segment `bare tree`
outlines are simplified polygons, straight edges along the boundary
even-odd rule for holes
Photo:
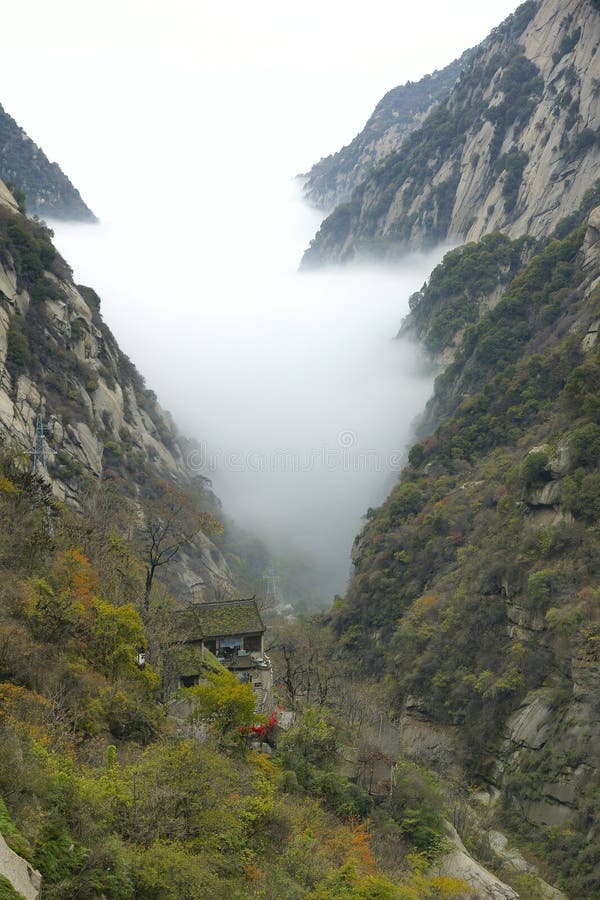
[[[142,509],[143,523],[140,532],[140,545],[146,573],[144,597],[144,609],[148,612],[153,582],[157,570],[173,562],[183,547],[188,546],[199,532],[219,533],[222,529],[221,524],[209,513],[199,511],[186,493],[166,482],[161,482],[156,498],[144,502]]]

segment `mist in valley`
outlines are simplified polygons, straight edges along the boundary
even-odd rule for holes
[[[211,479],[227,513],[242,527],[263,538],[276,556],[300,556],[314,571],[324,604],[344,588],[350,566],[349,551],[367,508],[382,501],[399,470],[414,420],[431,392],[431,374],[416,345],[394,339],[412,292],[418,289],[444,251],[408,257],[397,265],[358,265],[308,273],[296,271],[303,250],[318,224],[318,216],[303,203],[298,183],[285,178],[251,197],[248,185],[243,202],[225,200],[205,218],[188,217],[183,228],[162,230],[158,245],[155,221],[142,218],[120,224],[85,227],[53,223],[59,248],[75,264],[78,280],[94,285],[103,298],[103,315],[182,430],[199,442],[189,461],[193,470]]]
[[[468,0],[460,0],[464,16],[442,3],[431,3],[440,27],[432,34],[428,17],[382,3],[368,18],[358,9],[315,6],[293,22],[282,19],[273,3],[250,12],[241,4],[236,15],[179,0],[169,9],[108,5],[93,29],[69,5],[68,15],[47,17],[44,40],[30,48],[31,79],[9,78],[15,62],[9,47],[3,57],[6,108],[67,172],[101,221],[100,225],[53,224],[59,249],[73,267],[77,282],[92,285],[101,296],[104,318],[181,430],[200,443],[190,465],[211,480],[229,516],[266,541],[273,554],[304,560],[323,606],[344,589],[350,568],[350,548],[367,508],[382,501],[396,478],[415,420],[431,392],[432,378],[416,346],[394,339],[412,294],[443,255],[443,248],[390,265],[358,266],[298,274],[302,254],[323,216],[303,203],[295,175],[352,139],[387,89],[444,65],[483,37],[515,4],[501,0],[487,8]],[[47,94],[61,103],[40,103],[39,84]],[[17,29],[20,11],[11,12]]]

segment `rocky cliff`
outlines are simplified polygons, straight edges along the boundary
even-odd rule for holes
[[[576,215],[561,223],[552,237],[540,243],[494,235],[450,253],[414,301],[408,325],[435,354],[449,353],[421,428],[422,441],[412,448],[400,482],[380,510],[371,510],[353,551],[355,574],[344,602],[335,607],[331,618],[342,643],[365,670],[388,683],[406,749],[435,767],[462,769],[471,783],[484,785],[490,821],[518,836],[547,877],[573,897],[600,897],[600,834],[597,829],[599,714],[600,546],[600,433],[599,402],[600,344],[600,186],[595,186]]]
[[[420,126],[430,111],[449,94],[463,68],[467,65],[472,54],[470,50],[444,68],[426,76],[417,82],[408,82],[389,91],[378,104],[362,131],[345,147],[315,164],[308,173],[302,176],[304,196],[310,203],[323,210],[330,211],[336,206],[349,200],[355,188],[362,182],[369,172],[391,153],[398,150],[406,138]]]
[[[526,234],[541,237],[548,235],[560,219],[577,209],[585,192],[597,177],[600,159],[598,86],[600,82],[600,58],[597,51],[600,28],[600,9],[594,0],[528,0],[479,46],[447,98],[438,105],[398,151],[387,157],[355,190],[350,201],[338,207],[323,223],[303,260],[304,266],[344,261],[362,254],[392,255],[445,240],[475,240],[497,229],[513,238]]]
[[[48,475],[55,497],[73,507],[80,506],[93,487],[108,479],[118,485],[120,493],[136,502],[151,493],[157,480],[163,479],[192,491],[203,508],[218,512],[218,503],[207,481],[190,472],[186,459],[192,448],[178,433],[169,415],[164,412],[129,359],[123,354],[101,316],[99,298],[92,289],[74,285],[70,269],[52,245],[50,230],[24,217],[10,191],[0,181],[0,431],[5,439],[28,452],[35,444],[36,420],[42,424]],[[192,584],[202,582],[207,593],[232,587],[228,568],[219,550],[202,534],[181,560],[179,590],[185,596]],[[202,596],[202,584],[194,593]]]
[[[41,877],[39,872],[29,863],[12,850],[8,845],[2,834],[0,832],[0,896],[5,896],[9,900],[15,900],[15,898],[24,898],[24,900],[39,900],[41,889]]]
[[[91,222],[96,221],[96,217],[83,201],[79,192],[56,163],[51,163],[41,148],[37,146],[8,113],[0,105],[0,178],[25,195],[25,201],[29,214],[45,218],[68,219]]]

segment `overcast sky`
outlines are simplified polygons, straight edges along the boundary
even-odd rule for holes
[[[0,101],[52,158],[59,162],[103,216],[111,214],[106,205],[109,180],[100,170],[130,163],[124,145],[148,139],[147,118],[172,124],[164,109],[185,92],[185,84],[204,79],[202,97],[224,98],[220,114],[239,119],[243,128],[253,127],[244,88],[253,84],[257,126],[261,126],[266,149],[272,132],[284,127],[294,136],[285,153],[292,174],[353,138],[382,94],[396,84],[415,79],[445,64],[476,43],[516,7],[515,0],[422,0],[418,2],[310,0],[294,3],[271,0],[212,2],[201,0],[171,0],[167,3],[137,0],[106,0],[94,4],[73,0],[34,0],[4,5]],[[245,109],[235,108],[236,85]],[[269,123],[262,98],[274,117]]]

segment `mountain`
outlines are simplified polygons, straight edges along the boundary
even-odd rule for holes
[[[341,205],[326,219],[304,255],[304,267],[343,261],[367,254],[394,256],[409,248],[429,247],[439,241],[471,241],[498,230],[513,238],[526,234],[539,238],[547,236],[563,217],[576,210],[597,176],[600,160],[598,85],[600,81],[600,59],[597,54],[600,13],[596,0],[528,0],[478,47],[447,98],[430,113],[419,129],[407,138],[400,149],[385,158],[354,191],[349,202]]]
[[[95,216],[83,201],[79,192],[56,163],[51,163],[43,152],[0,105],[0,179],[11,185],[13,189],[24,194],[28,213],[45,218],[50,218],[93,222],[97,221]]]
[[[27,452],[35,444],[38,415],[42,425],[47,474],[55,497],[72,508],[81,509],[95,488],[109,481],[120,495],[135,502],[154,495],[160,481],[173,483],[191,492],[202,507],[220,514],[219,505],[206,479],[194,475],[185,462],[194,447],[181,437],[130,360],[120,349],[100,313],[100,299],[91,288],[74,285],[71,270],[52,245],[52,233],[44,224],[27,219],[6,186],[0,181],[0,432],[5,440]],[[170,585],[187,600],[193,585],[204,581],[207,593],[231,588],[231,576],[221,552],[201,532],[188,550],[182,549],[177,584]]]
[[[353,549],[354,574],[346,598],[335,605],[330,618],[340,643],[363,672],[386,683],[405,751],[442,772],[460,771],[483,791],[488,827],[508,829],[552,880],[574,897],[600,898],[600,834],[597,828],[600,728],[599,684],[600,585],[600,181],[586,196],[581,208],[544,241],[490,235],[450,252],[411,302],[412,310],[403,330],[416,334],[433,355],[450,351],[420,428],[421,441],[412,447],[402,478],[381,508],[371,511]]]
[[[0,826],[0,896],[5,900],[146,900],[225,898],[434,897],[444,900],[470,895],[463,876],[426,870],[420,847],[446,847],[437,790],[407,763],[402,787],[393,791],[391,811],[378,811],[368,791],[349,778],[344,747],[355,739],[330,710],[309,708],[288,714],[278,736],[278,710],[260,711],[270,679],[270,663],[262,652],[262,624],[253,599],[237,603],[188,603],[182,616],[182,600],[223,600],[235,590],[221,547],[216,516],[223,518],[209,484],[189,470],[186,460],[195,450],[182,439],[102,320],[98,298],[91,288],[75,285],[44,224],[24,217],[14,196],[0,183]],[[400,829],[416,791],[427,825],[414,839]],[[488,885],[500,882],[476,865],[455,837],[451,855]],[[321,663],[323,634],[300,624],[310,648],[306,661]],[[250,542],[240,550],[261,566],[261,548]],[[324,697],[328,688],[322,679],[313,686]],[[241,552],[229,535],[228,551]],[[199,612],[209,607],[212,624]],[[209,652],[208,636],[221,659]]]
[[[459,75],[470,59],[472,51],[465,51],[461,57],[442,69],[427,75],[417,82],[408,82],[389,91],[378,104],[362,131],[345,147],[315,164],[308,173],[302,176],[304,196],[310,203],[323,210],[331,210],[336,206],[349,200],[353,191],[364,179],[368,173],[390,153],[399,149],[405,139],[420,126],[432,108],[448,95]]]

